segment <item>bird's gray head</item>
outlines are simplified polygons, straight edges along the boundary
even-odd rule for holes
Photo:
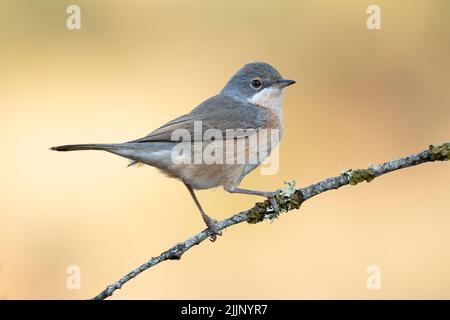
[[[279,93],[280,97],[283,88],[295,83],[295,81],[283,79],[280,73],[275,68],[268,64],[263,62],[248,63],[240,69],[229,81],[221,92],[222,94],[233,95],[237,95],[247,100],[250,100],[259,94],[259,96],[263,96],[267,93]]]

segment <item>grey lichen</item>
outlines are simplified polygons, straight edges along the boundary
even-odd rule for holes
[[[431,145],[429,146],[429,150],[431,154],[431,161],[445,161],[450,160],[450,143],[444,143],[444,144],[437,146]]]
[[[295,183],[288,182],[284,184],[288,185],[279,192],[275,197],[280,212],[287,212],[294,209],[299,209],[303,200],[302,194],[299,189],[295,189]],[[278,215],[268,210],[271,206],[269,200],[265,200],[264,202],[260,202],[256,203],[254,207],[248,211],[247,218],[247,222],[251,224],[255,224],[260,222],[266,219],[272,219]]]
[[[352,185],[356,185],[361,182],[365,181],[370,182],[375,178],[375,172],[370,168],[366,169],[356,169],[354,170],[352,169],[343,174],[347,175],[349,178],[349,184]]]

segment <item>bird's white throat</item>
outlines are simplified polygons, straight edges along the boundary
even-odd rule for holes
[[[257,105],[277,111],[281,111],[282,99],[282,89],[275,87],[268,87],[259,92],[252,97],[248,101],[253,104]]]

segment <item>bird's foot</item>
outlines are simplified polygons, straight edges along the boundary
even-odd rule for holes
[[[281,191],[279,190],[278,190],[274,192],[267,192],[267,194],[265,195],[268,199],[271,205],[271,207],[273,211],[273,215],[275,218],[279,216],[280,212],[278,204],[276,198],[275,200],[275,196]]]
[[[218,221],[208,216],[206,216],[205,220],[204,218],[205,223],[208,228],[212,233],[209,239],[212,243],[213,242],[217,240],[217,236],[221,236],[223,232],[218,229]]]

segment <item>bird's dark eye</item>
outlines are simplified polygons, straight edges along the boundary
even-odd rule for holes
[[[251,86],[256,89],[259,89],[262,85],[262,81],[259,79],[253,79],[251,82]]]

